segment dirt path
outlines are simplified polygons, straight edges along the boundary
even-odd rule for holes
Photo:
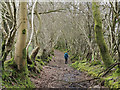
[[[83,82],[79,84],[77,83],[69,83],[72,82],[81,81],[83,80],[90,79],[92,78],[86,75],[88,74],[78,71],[79,70],[75,70],[71,67],[68,65],[71,63],[69,59],[69,64],[64,64],[64,53],[57,50],[55,52],[55,58],[54,56],[52,61],[50,61],[50,63],[48,65],[43,67],[43,69],[39,75],[34,78],[31,77],[32,82],[35,84],[36,88],[75,88],[73,87],[86,88],[91,87],[93,85],[93,81],[91,82]]]

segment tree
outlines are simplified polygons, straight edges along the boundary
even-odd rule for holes
[[[11,3],[11,4],[7,2],[5,3],[2,2],[1,4],[4,8],[1,9],[2,13],[1,12],[2,16],[2,28],[3,26],[2,33],[2,49],[1,58],[3,65],[2,63],[3,70],[4,68],[4,62],[6,59],[10,51],[11,51],[14,44],[14,41],[13,43],[17,29],[16,28],[16,6],[14,2]]]
[[[23,69],[25,67],[26,63],[26,44],[27,30],[27,2],[20,2],[19,15],[19,22],[18,20],[20,27],[19,25],[18,34],[15,50],[15,61],[19,70]]]
[[[112,58],[109,53],[108,48],[105,42],[102,30],[102,21],[100,15],[99,4],[95,2],[93,2],[92,5],[93,15],[95,23],[95,28],[94,26],[95,34],[96,41],[99,47],[102,58],[103,61],[106,67],[109,67],[112,63]]]
[[[119,22],[118,27],[118,58],[119,56],[118,62],[120,63],[120,3],[119,1],[118,7],[119,11],[118,9],[118,16],[119,14],[118,20],[118,24]],[[120,64],[119,63],[118,67],[120,71]]]

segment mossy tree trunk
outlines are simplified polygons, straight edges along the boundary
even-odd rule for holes
[[[119,13],[118,20],[118,24],[119,22],[118,27],[118,58],[119,56],[118,62],[120,63],[120,1],[118,4],[118,15]],[[120,64],[119,63],[118,67],[120,71]]]
[[[0,60],[2,60],[2,66],[4,70],[4,62],[6,59],[10,51],[11,51],[14,44],[14,41],[13,43],[17,29],[16,28],[16,7],[14,1],[12,5],[11,6],[9,2],[5,2],[7,3],[2,3],[2,6],[5,8],[2,8],[3,10],[2,14],[1,12],[2,16],[2,27],[3,25],[2,34],[2,48],[1,59]],[[9,20],[7,19],[11,19],[11,21]],[[11,12],[12,11],[14,12]]]
[[[106,67],[109,67],[112,63],[112,58],[109,53],[108,48],[105,42],[102,30],[102,19],[101,21],[99,6],[97,2],[92,2],[93,18],[94,16],[95,25],[94,29],[95,31],[95,35],[96,41],[99,47],[102,58],[103,61]]]
[[[118,61],[119,63],[120,61],[120,30],[118,32],[118,58],[119,56]],[[120,24],[119,23],[118,29],[120,29]],[[119,70],[120,68],[120,63],[118,66]]]
[[[6,38],[4,33],[3,32],[2,30],[2,47],[1,56],[2,66],[4,70],[4,62],[6,59],[9,52],[6,51]],[[3,17],[4,16],[8,17],[6,18],[11,18],[9,16],[5,15],[4,15],[6,11],[2,8],[3,10],[2,14],[1,12],[2,16],[2,21],[2,25],[6,33],[7,36],[9,34],[9,30],[7,24],[5,20],[5,17]],[[5,7],[6,10],[6,8],[4,4],[3,3],[2,6]],[[8,11],[6,14],[10,15],[9,14]]]
[[[18,30],[17,41],[15,51],[15,61],[19,70],[23,69],[24,67],[25,69],[26,61],[26,44],[27,30],[27,2],[20,2],[19,15],[19,22],[18,22],[20,25]]]

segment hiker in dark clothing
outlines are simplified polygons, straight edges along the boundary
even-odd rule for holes
[[[65,64],[69,63],[68,62],[68,53],[65,53],[64,56],[65,60]]]

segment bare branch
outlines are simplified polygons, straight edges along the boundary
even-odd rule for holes
[[[37,0],[36,0],[34,4],[33,3],[32,12],[32,19],[31,17],[32,25],[32,31],[31,35],[30,40],[26,48],[27,51],[28,49],[28,48],[32,40],[33,35],[34,31],[34,26],[33,22],[34,14],[33,15],[34,11],[34,10]]]
[[[47,14],[55,12],[62,12],[63,10],[67,10],[65,9],[59,9],[55,10],[51,10],[39,13],[40,14]],[[32,13],[27,14],[30,15]],[[34,14],[35,14],[35,13],[34,12]]]

